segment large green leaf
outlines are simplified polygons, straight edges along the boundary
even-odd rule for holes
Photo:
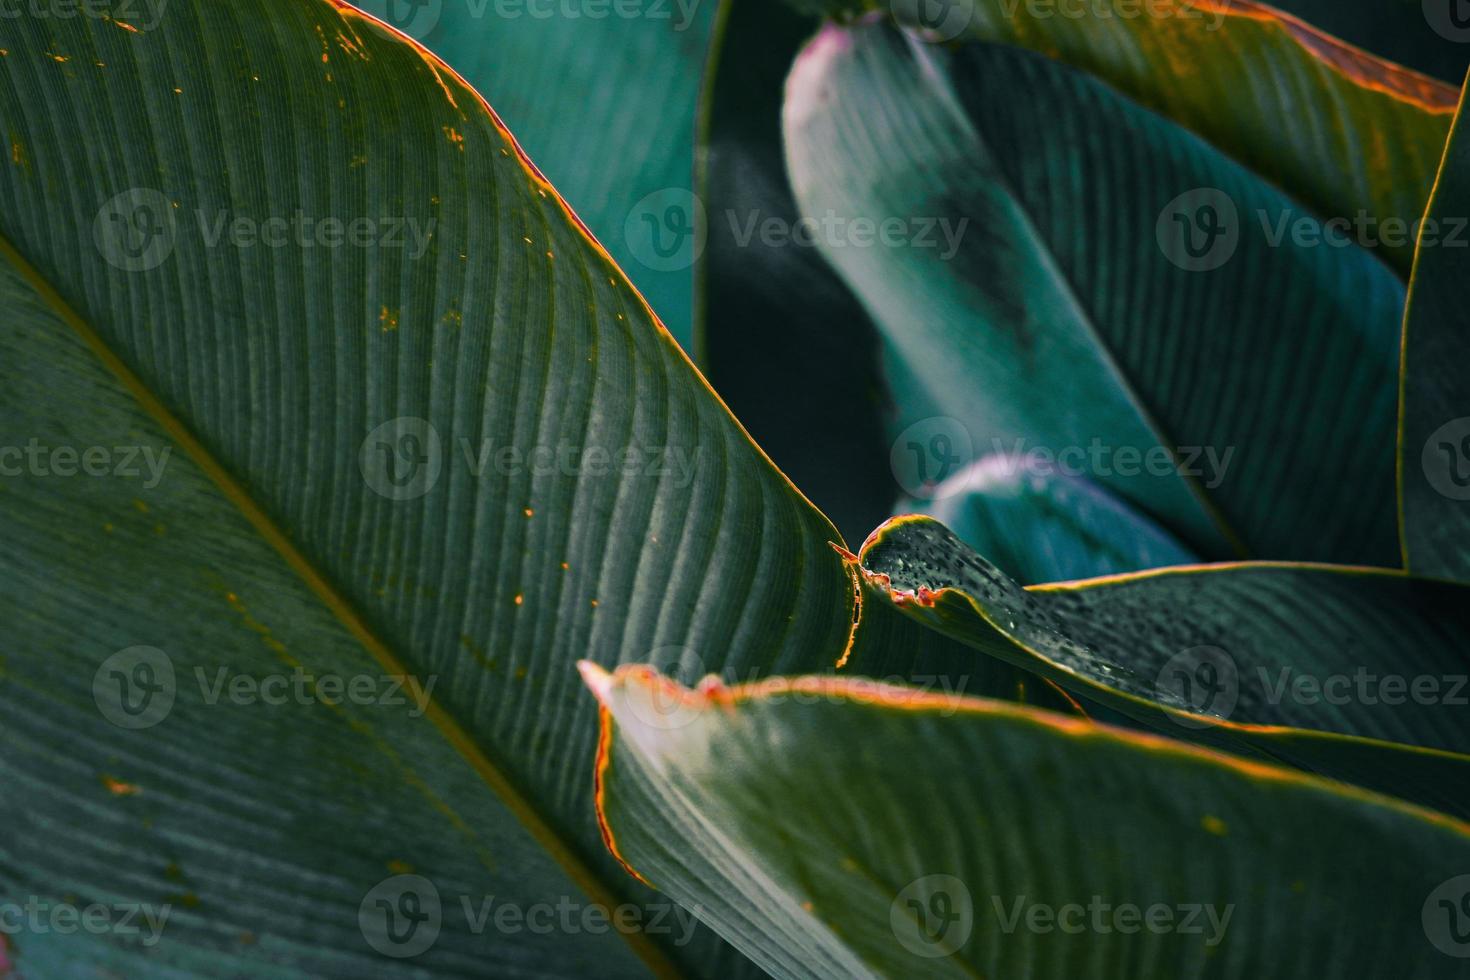
[[[694,157],[697,108],[720,4],[714,0],[430,0],[360,0],[356,5],[420,40],[487,96],[522,146],[633,281],[680,343],[692,352],[693,270],[703,232],[677,239],[676,227],[692,228],[702,217],[693,203]],[[657,231],[669,208],[676,208],[671,227]]]
[[[0,619],[8,629],[0,671],[0,897],[175,904],[162,944],[145,948],[126,936],[18,935],[10,954],[25,975],[73,975],[90,963],[122,973],[409,972],[582,975],[590,964],[613,976],[686,967],[723,977],[744,962],[709,936],[634,934],[630,951],[616,929],[472,934],[460,896],[521,907],[661,902],[625,877],[600,847],[584,765],[596,741],[595,709],[577,681],[574,660],[647,661],[733,677],[830,667],[850,633],[854,590],[832,528],[762,456],[478,95],[433,56],[344,5],[308,0],[176,0],[153,25],[93,16],[5,18],[0,24],[0,124],[9,150],[0,180],[4,484],[0,484]],[[434,685],[429,705],[261,705],[209,698],[219,670],[250,677],[407,675]],[[407,868],[435,883],[444,903],[441,941],[412,960],[380,956],[359,931],[359,904],[373,917],[376,883]],[[99,710],[124,678],[157,683],[174,674],[172,711],[150,728],[119,729]],[[129,447],[173,450],[158,480]]]
[[[954,51],[927,45],[880,21],[829,27],[804,51],[789,80],[785,124],[790,175],[804,215],[835,222],[825,250],[943,416],[907,420],[922,444],[943,433],[958,465],[987,452],[1044,453],[1131,501],[1206,558],[1241,556],[1390,564],[1395,562],[1392,436],[1402,284],[1379,259],[1346,240],[1337,248],[1298,239],[1297,231],[1322,233],[1322,226],[1289,198],[1203,141],[1075,69],[1015,48],[970,43]],[[1202,256],[1179,250],[1179,222],[1220,219]],[[859,221],[899,233],[853,246]]]
[[[798,0],[798,6],[890,10],[899,20],[942,40],[963,37],[1023,46],[1088,71],[1129,96],[1192,130],[1324,216],[1354,220],[1361,212],[1378,221],[1412,222],[1421,215],[1457,98],[1455,88],[1348,46],[1298,19],[1251,0],[1152,0],[1136,3],[1013,2],[1009,0],[890,0]],[[1386,258],[1406,273],[1412,257],[1412,241],[1385,242]],[[1425,14],[1452,26],[1451,4],[1428,0]]]
[[[1465,253],[1470,243],[1470,129],[1462,108],[1445,151],[1437,184],[1421,231],[1404,323],[1400,397],[1399,466],[1400,522],[1404,565],[1416,574],[1470,582],[1470,384],[1463,369],[1470,358],[1470,316],[1464,303],[1464,285],[1470,262]]]
[[[1010,705],[835,679],[783,679],[740,689],[688,691],[641,667],[609,674],[589,663],[584,673],[606,709],[598,797],[612,846],[638,872],[689,907],[697,906],[720,933],[777,977],[1287,978],[1456,977],[1470,974],[1461,901],[1470,887],[1470,826],[1429,811],[1278,768]]]
[[[1461,814],[1470,814],[1470,671],[1463,638],[1470,633],[1470,591],[1463,587],[1415,580],[1395,571],[1272,563],[1205,565],[1022,589],[931,518],[896,518],[873,533],[858,556],[866,584],[864,607],[892,602],[921,622],[1171,735],[1286,762]]]
[[[1025,457],[992,453],[937,485],[931,499],[901,502],[904,513],[922,512],[946,525],[960,539],[1022,585],[1057,582],[1195,562],[1195,556],[1154,523],[1091,482]]]

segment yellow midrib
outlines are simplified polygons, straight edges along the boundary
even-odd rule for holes
[[[69,325],[155,421],[222,491],[270,546],[276,551],[389,675],[414,676],[404,663],[372,632],[348,600],[325,578],[238,482],[144,384],[141,378],[110,348],[98,332],[74,310],[41,273],[1,234],[0,252],[59,318]],[[611,911],[622,902],[572,850],[453,717],[427,694],[425,715],[569,877],[594,902]],[[663,950],[641,932],[617,930],[657,978],[679,978],[683,976]]]

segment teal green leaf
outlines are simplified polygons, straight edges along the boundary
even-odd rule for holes
[[[1464,122],[1463,107],[1446,148],[1438,181],[1421,231],[1405,317],[1400,397],[1399,466],[1400,522],[1404,565],[1415,574],[1470,582],[1470,385],[1463,371],[1470,355],[1470,316],[1466,313],[1463,288],[1470,261],[1465,252],[1470,246],[1470,125]]]
[[[900,503],[905,512],[924,513],[946,525],[957,537],[1022,585],[1096,577],[1163,566],[1195,563],[1196,557],[1150,520],[1093,483],[1028,458],[997,454],[985,456],[938,486],[930,500]]]
[[[693,350],[693,264],[700,238],[675,243],[669,233],[662,244],[671,254],[659,254],[644,214],[661,220],[667,207],[684,208],[691,228],[700,215],[692,205],[698,104],[720,5],[716,0],[619,0],[615,3],[538,0],[361,0],[357,5],[421,41],[486,95],[526,151],[628,275],[685,350]]]
[[[831,668],[852,628],[854,581],[829,542],[842,540],[755,447],[480,97],[436,58],[343,4],[291,0],[239,5],[177,0],[154,25],[96,17],[5,19],[0,26],[0,122],[9,150],[0,177],[0,288],[8,314],[1,329],[0,621],[8,628],[0,665],[0,899],[171,905],[175,914],[155,946],[124,935],[16,937],[8,953],[24,976],[73,976],[89,966],[127,975],[357,974],[732,975],[749,967],[711,935],[474,929],[460,901],[577,907],[668,904],[630,879],[601,848],[585,766],[596,744],[596,709],[577,681],[575,660],[643,661],[734,678]],[[417,953],[374,946],[360,920],[413,910],[372,890],[403,873],[433,882],[444,905],[437,942]],[[416,683],[430,697],[343,703],[326,679]],[[278,703],[237,698],[215,680],[253,690],[303,677],[303,694]],[[101,706],[122,701],[136,709],[168,708],[150,727],[117,727]]]
[[[920,380],[942,417],[907,423],[958,427],[950,443],[969,445],[958,466],[990,452],[1047,452],[1132,504],[1206,559],[1234,556],[1379,564],[1395,563],[1392,438],[1402,284],[1377,257],[1354,245],[1302,244],[1295,233],[1324,229],[1304,208],[1200,139],[1076,70],[1019,49],[968,43],[953,51],[925,44],[882,22],[829,27],[804,51],[789,80],[784,126],[791,179],[804,215],[895,226],[907,235],[857,248],[838,235],[824,252],[863,301],[910,374]],[[1209,217],[1217,222],[1200,255],[1180,249],[1179,228]]]
[[[934,40],[968,39],[1022,46],[1089,73],[1126,96],[1193,131],[1324,218],[1412,221],[1421,216],[1457,99],[1457,89],[1345,44],[1299,19],[1252,0],[1153,0],[1135,5],[997,0],[890,0],[799,0],[798,5],[840,10],[882,10]],[[1423,0],[1423,16],[1463,44],[1470,32],[1457,26],[1452,3]],[[1384,246],[1385,258],[1403,275],[1412,260],[1412,237],[1396,236]],[[1384,12],[1392,0],[1365,6]]]
[[[1267,765],[1017,706],[830,678],[779,679],[743,688],[688,691],[645,668],[628,667],[610,675],[589,663],[583,671],[606,710],[598,799],[612,845],[640,874],[688,907],[698,907],[719,932],[776,977],[1278,978],[1459,977],[1467,975],[1459,900],[1470,885],[1470,825],[1394,800]],[[1142,911],[1157,906],[1145,928]]]
[[[874,533],[858,556],[866,584],[864,607],[891,602],[916,619],[985,653],[1029,669],[1072,692],[1177,737],[1277,760],[1463,815],[1470,812],[1470,665],[1462,641],[1470,627],[1470,594],[1462,587],[1414,579],[1394,571],[1275,563],[1245,563],[1185,567],[1023,589],[929,517],[896,518]]]

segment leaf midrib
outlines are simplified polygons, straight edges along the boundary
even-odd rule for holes
[[[416,676],[404,662],[373,632],[352,604],[305,555],[231,473],[220,463],[90,325],[4,235],[0,235],[0,253],[52,311],[73,330],[147,413],[239,510],[246,520],[389,675]],[[574,883],[595,903],[612,910],[621,901],[501,769],[490,759],[460,722],[426,692],[424,715]],[[639,931],[619,931],[637,956],[658,978],[683,978],[666,953]]]

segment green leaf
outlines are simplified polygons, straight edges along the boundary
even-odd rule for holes
[[[937,410],[934,417],[906,416],[910,440],[931,446],[943,434],[949,472],[989,452],[1043,453],[1133,503],[1204,558],[1251,557],[1387,564],[1395,562],[1392,439],[1402,283],[1365,248],[1301,243],[1297,232],[1323,233],[1320,223],[1279,191],[1184,129],[1127,100],[1082,72],[1019,49],[971,43],[953,51],[921,43],[882,22],[829,27],[802,54],[789,80],[784,129],[793,186],[805,216],[898,229],[896,237],[847,248],[852,232],[832,232],[825,253],[860,297]],[[1217,218],[1209,248],[1194,257],[1180,248],[1179,228]]]
[[[1421,216],[1457,99],[1455,88],[1355,49],[1296,18],[1250,0],[1156,0],[1122,7],[1004,0],[891,0],[833,0],[819,4],[830,9],[886,9],[901,21],[939,40],[964,38],[1024,46],[1090,73],[1129,97],[1188,128],[1325,217],[1353,219],[1361,212],[1375,219],[1411,222]],[[1412,240],[1384,249],[1402,275],[1411,265]],[[1424,4],[1425,13],[1454,31],[1449,4]]]
[[[1449,3],[1426,3],[1422,0],[1391,0],[1370,4],[1345,4],[1335,0],[1277,0],[1272,5],[1347,43],[1445,82],[1456,85],[1463,78],[1466,61],[1465,43],[1470,40],[1470,25],[1460,26],[1452,15],[1456,9]]]
[[[932,499],[901,502],[904,513],[924,513],[946,525],[957,537],[1021,584],[1056,582],[1196,562],[1196,558],[1163,529],[1090,481],[1066,474],[1030,458],[997,454],[986,456],[937,486]]]
[[[170,904],[175,912],[155,947],[126,936],[19,935],[10,954],[23,974],[70,975],[93,965],[125,974],[384,973],[638,975],[646,970],[727,976],[744,962],[705,931],[681,947],[677,933],[475,931],[460,899],[518,906],[658,904],[602,851],[583,765],[594,749],[597,711],[576,680],[574,661],[647,661],[735,678],[830,668],[852,629],[854,582],[830,544],[838,535],[762,455],[477,94],[435,58],[342,4],[287,0],[240,5],[176,0],[154,25],[90,16],[4,19],[0,106],[8,161],[0,172],[0,288],[8,315],[0,326],[1,618],[8,630],[1,663],[0,898]],[[359,923],[360,908],[385,939],[378,883],[409,872],[436,885],[444,910],[438,942],[411,959],[372,945]],[[390,683],[412,677],[431,699],[332,703],[320,678]],[[148,682],[129,704],[169,709],[148,728],[118,728],[99,705],[118,704],[121,680]],[[215,681],[273,684],[314,677],[282,704],[240,699]]]
[[[662,890],[701,913],[725,937],[777,977],[1256,977],[1465,976],[1464,945],[1453,931],[1470,859],[1470,825],[1403,803],[1279,768],[1011,705],[829,678],[779,679],[740,689],[687,691],[646,668],[628,667],[610,675],[589,663],[583,672],[606,710],[599,766],[599,806],[617,853]]]
[[[1404,322],[1398,446],[1400,521],[1404,566],[1416,574],[1470,582],[1470,385],[1463,369],[1470,352],[1470,317],[1464,307],[1464,284],[1470,261],[1464,252],[1470,244],[1466,229],[1470,214],[1470,126],[1464,120],[1463,105],[1446,148],[1437,184],[1421,230]]]
[[[896,518],[873,533],[858,557],[865,579],[864,616],[872,604],[895,603],[911,616],[990,655],[1027,668],[1075,693],[1175,736],[1287,763],[1460,814],[1470,813],[1470,713],[1470,667],[1462,641],[1470,627],[1470,593],[1463,587],[1418,580],[1387,570],[1267,563],[1203,565],[1022,589],[938,523],[926,517]]]
[[[657,250],[644,214],[661,221],[667,208],[679,208],[690,229],[701,216],[693,205],[694,155],[697,108],[720,3],[711,0],[623,0],[605,4],[561,5],[559,0],[364,0],[356,4],[424,43],[488,97],[522,146],[628,275],[684,348],[693,351],[693,265],[703,241],[701,230],[679,241],[668,229]]]

